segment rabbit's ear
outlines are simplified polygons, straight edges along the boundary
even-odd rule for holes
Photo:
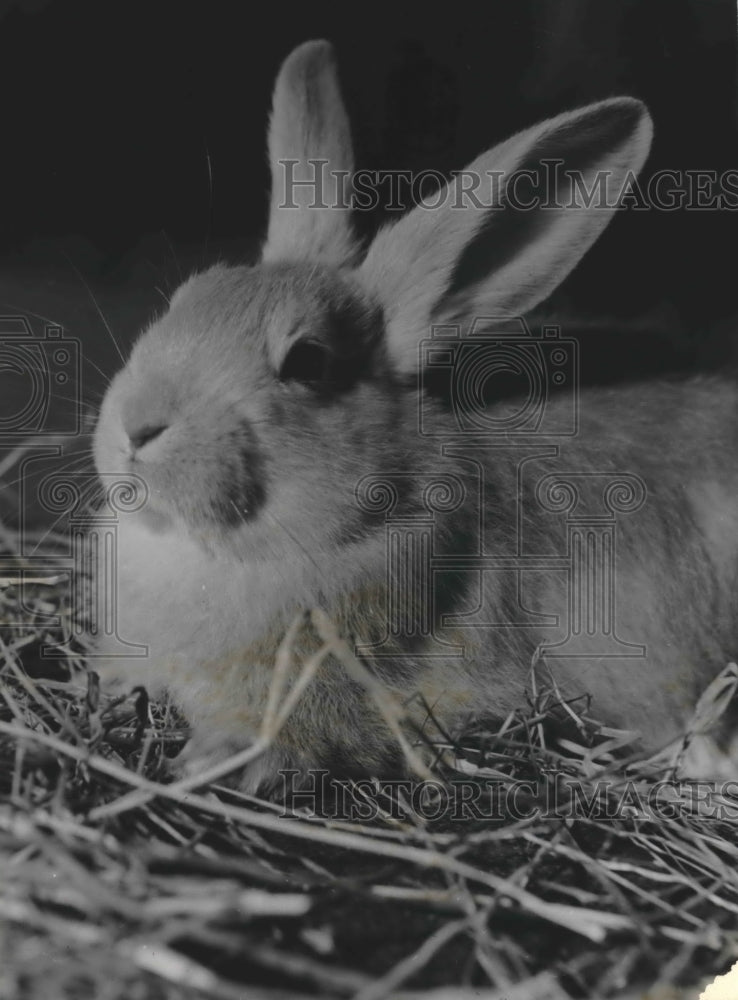
[[[431,324],[462,321],[465,327],[476,316],[522,316],[551,293],[579,261],[612,217],[624,188],[642,166],[648,154],[652,132],[651,121],[645,106],[633,98],[612,98],[557,117],[522,132],[480,156],[452,179],[446,188],[429,200],[377,235],[358,273],[384,306],[390,355],[398,371],[409,375],[417,369],[419,341],[430,335]],[[477,178],[481,179],[474,193],[469,193]],[[556,175],[555,191],[547,183]]]
[[[282,66],[276,80],[268,140],[272,185],[268,232],[262,255],[264,260],[319,258],[329,263],[350,264],[359,250],[352,233],[348,206],[351,196],[350,180],[354,167],[350,125],[340,92],[333,49],[327,41],[320,40],[303,43],[289,55]]]

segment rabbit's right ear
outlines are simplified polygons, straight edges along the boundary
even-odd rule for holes
[[[354,161],[350,126],[340,91],[333,48],[327,41],[319,40],[303,43],[289,55],[281,67],[275,84],[268,140],[272,184],[268,234],[262,253],[263,260],[316,259],[342,266],[351,265],[359,252],[351,227],[349,208]]]
[[[436,208],[418,206],[394,225],[379,232],[357,274],[384,309],[389,356],[399,374],[411,375],[417,372],[419,342],[430,335],[433,323],[469,323],[476,317],[523,316],[552,292],[580,260],[613,216],[626,181],[640,170],[648,154],[653,126],[645,106],[633,98],[609,99],[557,117],[530,128],[480,156],[435,196]],[[544,164],[558,164],[559,189],[543,190],[535,180],[549,176]],[[469,196],[469,180],[479,179],[476,198]]]

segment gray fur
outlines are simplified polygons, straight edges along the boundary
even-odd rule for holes
[[[385,517],[357,503],[356,488],[368,474],[394,478],[399,485],[394,514],[416,519],[424,509],[424,488],[441,474],[457,478],[468,497],[457,511],[437,518],[435,556],[515,555],[519,544],[538,556],[562,555],[562,519],[541,508],[535,486],[548,472],[638,475],[648,491],[642,508],[619,518],[616,563],[618,630],[622,640],[647,646],[645,659],[604,660],[593,642],[589,658],[550,661],[564,695],[592,694],[596,713],[617,726],[641,730],[645,747],[654,748],[677,736],[708,681],[735,652],[735,584],[738,544],[735,387],[719,378],[643,384],[582,394],[580,433],[561,447],[559,459],[540,458],[528,480],[509,475],[521,455],[515,437],[473,455],[440,457],[439,438],[454,431],[453,415],[443,401],[419,395],[414,377],[419,342],[435,321],[495,307],[531,308],[577,263],[608,219],[559,216],[521,239],[515,253],[496,248],[500,269],[450,291],[450,275],[484,224],[471,212],[419,216],[417,210],[379,237],[358,269],[325,253],[330,220],[298,222],[294,254],[289,250],[284,220],[272,218],[264,262],[253,268],[217,267],[191,278],[176,294],[167,313],[144,332],[106,395],[94,445],[100,473],[138,473],[151,489],[147,510],[119,516],[119,632],[126,640],[149,644],[148,658],[106,661],[108,678],[170,692],[192,723],[191,758],[215,760],[252,742],[259,732],[279,641],[299,610],[323,607],[350,641],[366,646],[384,637],[389,588]],[[474,719],[503,716],[525,703],[530,664],[538,648],[566,634],[566,575],[560,568],[514,574],[461,568],[440,581],[432,617],[438,639],[463,647],[463,655],[430,658],[427,636],[391,641],[389,658],[365,655],[368,667],[406,704],[410,723],[429,730],[428,705],[444,730],[459,732]],[[240,779],[246,788],[274,786],[278,767],[329,766],[347,771],[386,772],[399,760],[394,739],[365,691],[331,657],[301,699],[274,746]],[[614,99],[531,129],[475,161],[525,163],[572,148],[583,161],[636,170],[645,158],[651,128],[644,108],[630,99]],[[295,143],[313,151],[315,136],[350,159],[343,116],[334,143],[325,131],[338,90],[329,47],[312,43],[292,54],[275,88],[274,120],[291,122]],[[317,386],[279,379],[291,347],[305,340],[323,346],[340,379]],[[560,627],[488,627],[517,617],[524,613],[560,615]],[[130,437],[150,425],[166,429],[134,453]],[[305,657],[320,644],[307,622],[299,635],[298,652]],[[463,629],[443,617],[466,612],[479,604],[478,624]],[[293,106],[300,81],[311,81],[311,100]],[[584,482],[582,503],[599,502],[596,484]],[[418,434],[420,407],[434,434]],[[567,403],[563,397],[548,404],[553,414]],[[340,221],[339,246],[349,231]],[[418,622],[427,609],[414,603]]]

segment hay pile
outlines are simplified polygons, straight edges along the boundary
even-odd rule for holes
[[[563,707],[552,687],[543,687],[498,733],[474,732],[458,746],[446,746],[437,779],[399,787],[345,782],[317,801],[295,799],[293,808],[255,799],[221,785],[166,781],[166,764],[187,741],[185,724],[169,706],[150,702],[142,690],[118,702],[101,698],[80,646],[66,642],[74,616],[69,575],[54,566],[59,552],[53,533],[42,539],[48,573],[23,577],[13,532],[4,529],[0,602],[0,997],[40,1000],[159,1000],[328,997],[549,1000],[637,997],[697,1000],[697,985],[728,969],[738,956],[738,788],[658,782],[671,774],[668,763],[641,760],[631,751],[632,736],[599,728],[585,701]]]

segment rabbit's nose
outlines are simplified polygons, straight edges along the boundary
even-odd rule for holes
[[[145,445],[159,437],[167,428],[167,424],[153,424],[151,425],[145,425],[135,430],[128,431],[130,445],[133,451],[137,451]]]

